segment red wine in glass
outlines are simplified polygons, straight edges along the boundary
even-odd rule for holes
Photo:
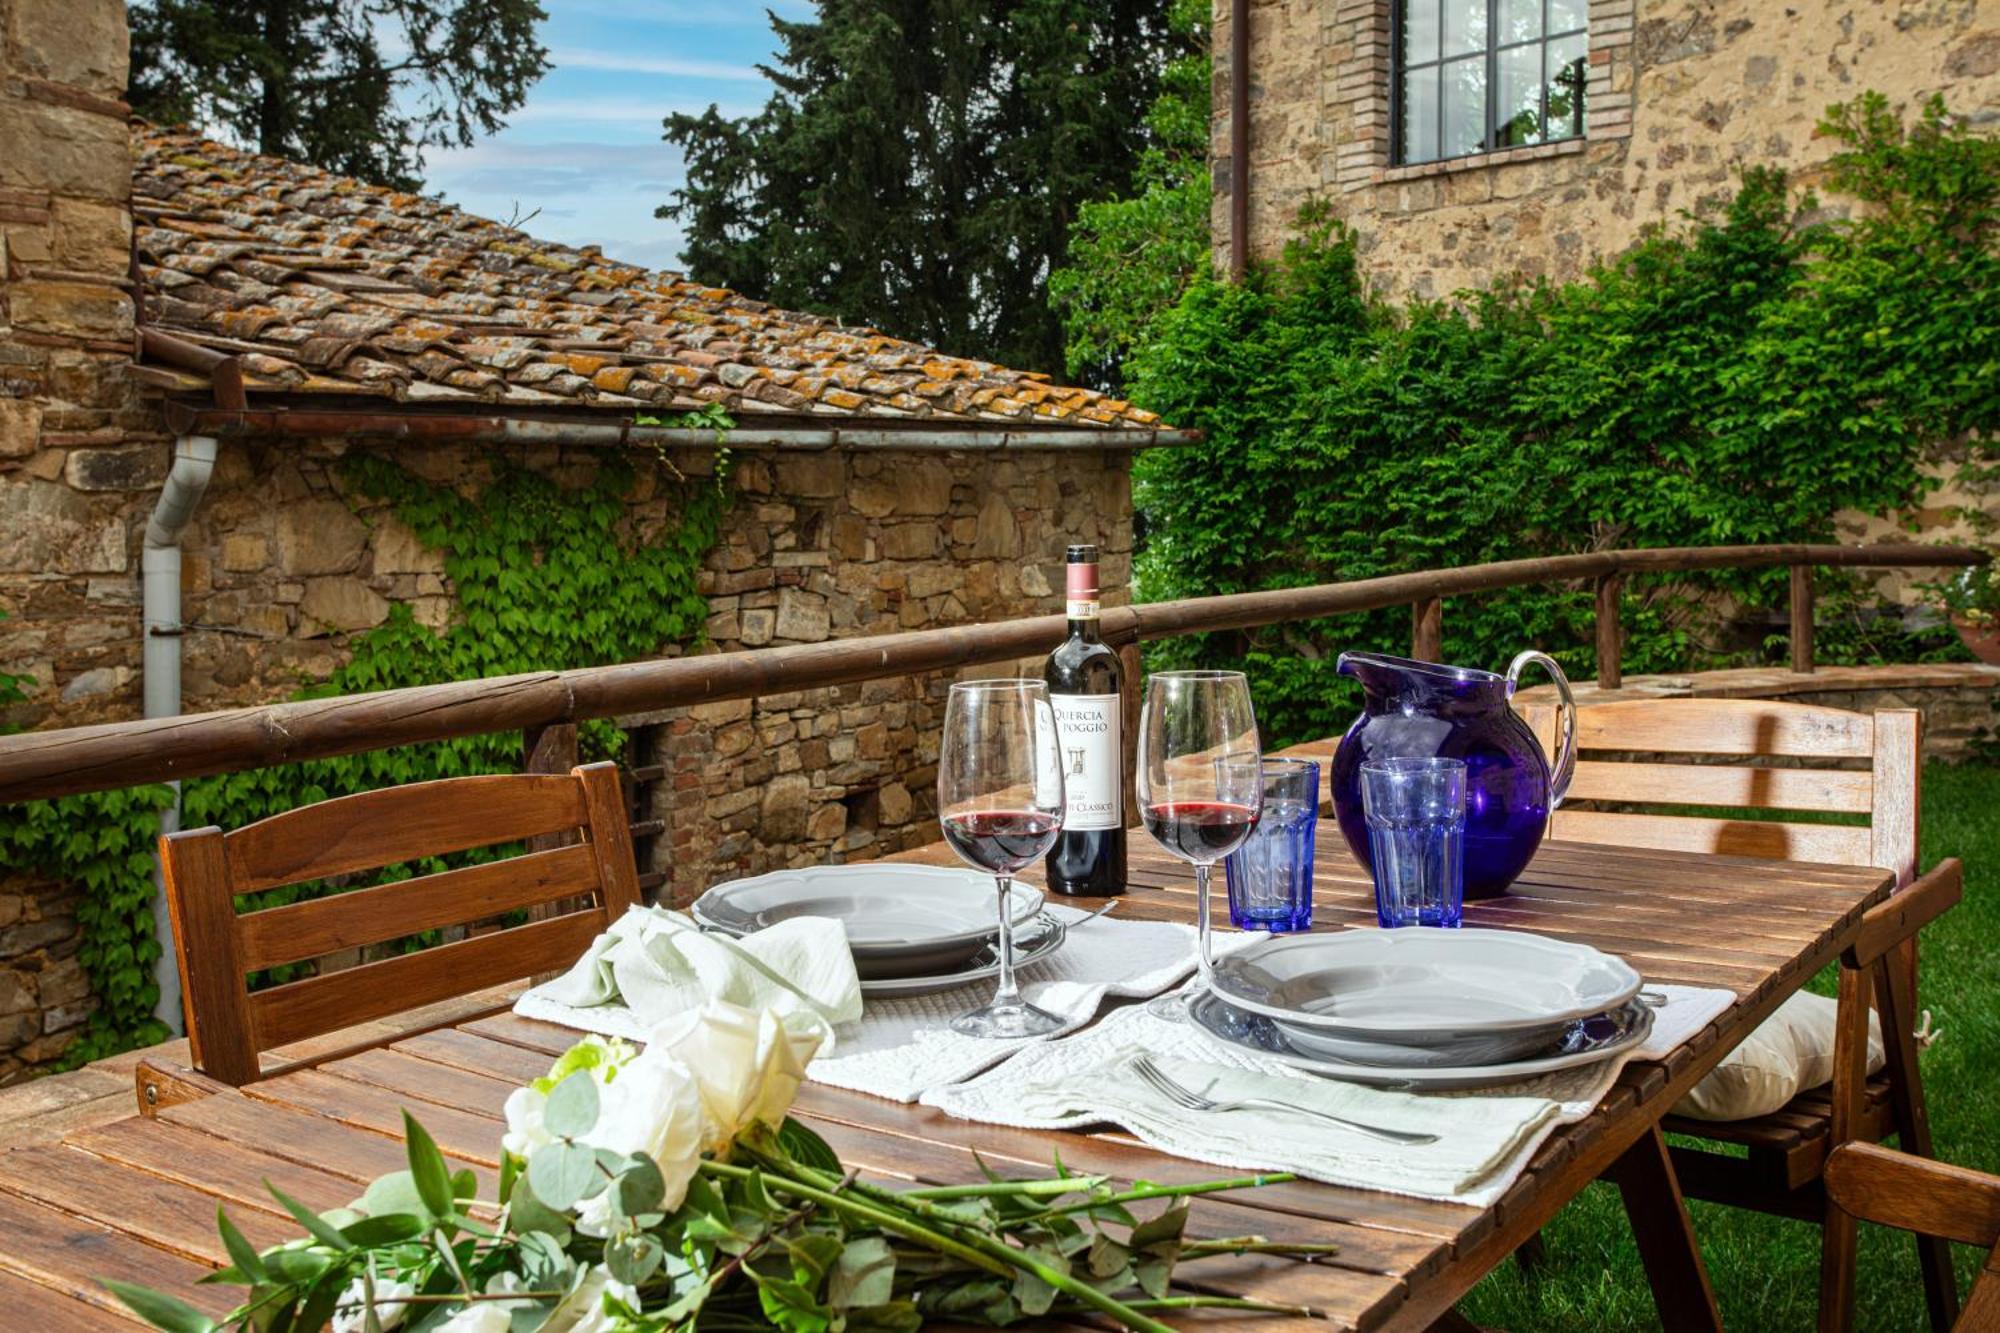
[[[1213,800],[1161,801],[1144,807],[1142,817],[1147,830],[1165,849],[1190,862],[1210,862],[1227,855],[1245,840],[1255,825],[1256,811],[1245,805]]]
[[[962,859],[994,874],[1014,873],[1046,854],[1061,829],[1061,820],[1049,814],[1034,811],[994,810],[953,813],[940,820],[947,842]]]

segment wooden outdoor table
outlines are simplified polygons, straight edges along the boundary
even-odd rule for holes
[[[1340,1254],[1318,1263],[1260,1257],[1191,1261],[1182,1277],[1197,1288],[1312,1306],[1338,1328],[1426,1329],[1594,1178],[1617,1177],[1667,1327],[1715,1326],[1713,1301],[1657,1126],[1669,1107],[1732,1046],[1849,943],[1862,911],[1887,893],[1889,874],[1868,869],[1554,843],[1545,846],[1507,898],[1467,906],[1468,926],[1521,928],[1581,940],[1629,959],[1650,981],[1730,988],[1738,1002],[1664,1062],[1634,1062],[1588,1118],[1555,1132],[1499,1203],[1484,1209],[1297,1181],[1199,1201],[1193,1213],[1200,1232],[1337,1242]],[[218,1201],[260,1247],[297,1232],[261,1185],[266,1177],[317,1209],[349,1202],[369,1178],[402,1166],[399,1108],[408,1105],[453,1159],[476,1167],[490,1199],[505,1096],[577,1038],[570,1030],[502,1014],[435,1030],[300,1072],[69,1135],[61,1145],[20,1149],[0,1157],[0,1298],[19,1325],[69,1330],[125,1326],[93,1276],[147,1281],[219,1313],[240,1289],[194,1286],[199,1274],[226,1261],[213,1224]],[[1043,1172],[1057,1153],[1072,1170],[1170,1182],[1214,1177],[1217,1169],[1150,1151],[1122,1132],[1034,1132],[952,1120],[933,1110],[808,1084],[795,1106],[849,1164],[888,1181],[961,1182],[977,1178],[973,1153],[1006,1172]],[[1192,875],[1133,831],[1129,892],[1115,914],[1126,919],[1192,920]],[[1372,892],[1333,828],[1323,827],[1318,846],[1315,928],[1373,926]],[[907,858],[943,862],[950,852],[933,846]]]

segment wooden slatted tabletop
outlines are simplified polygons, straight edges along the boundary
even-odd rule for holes
[[[1877,870],[1548,843],[1507,898],[1467,906],[1468,926],[1521,928],[1584,941],[1629,959],[1652,981],[1729,988],[1738,1002],[1664,1062],[1633,1062],[1593,1115],[1556,1133],[1500,1202],[1484,1209],[1295,1181],[1197,1203],[1194,1224],[1204,1232],[1336,1241],[1341,1253],[1318,1263],[1263,1257],[1200,1260],[1183,1271],[1201,1289],[1311,1305],[1336,1328],[1425,1329],[1590,1181],[1610,1171],[1620,1182],[1668,1326],[1712,1324],[1714,1309],[1656,1127],[1669,1106],[1745,1034],[1849,943],[1862,911],[1888,892],[1890,876]],[[164,1286],[216,1312],[228,1306],[231,1290],[192,1285],[201,1272],[225,1262],[213,1219],[219,1201],[259,1246],[296,1232],[260,1183],[267,1177],[319,1209],[350,1201],[373,1176],[401,1167],[400,1108],[408,1105],[452,1159],[475,1167],[490,1198],[505,1095],[577,1038],[570,1030],[504,1015],[480,1018],[134,1119],[73,1132],[60,1145],[16,1150],[0,1158],[0,1297],[16,1317],[54,1328],[130,1327],[91,1279],[105,1275]],[[975,1179],[974,1152],[1005,1171],[1046,1171],[1055,1153],[1076,1170],[1168,1182],[1210,1178],[1215,1169],[1153,1152],[1121,1132],[1041,1133],[951,1120],[935,1111],[808,1084],[795,1107],[849,1163],[888,1181],[954,1182]],[[1115,914],[1130,919],[1192,920],[1192,873],[1134,831],[1128,893]],[[1373,925],[1372,890],[1331,827],[1322,828],[1316,871],[1316,929]],[[906,859],[947,861],[950,852],[933,846]]]

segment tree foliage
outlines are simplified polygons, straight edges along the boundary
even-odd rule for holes
[[[668,117],[665,136],[687,155],[687,182],[658,212],[687,226],[687,262],[694,276],[785,304],[871,324],[956,352],[1044,370],[1061,365],[1063,338],[1045,289],[1083,201],[1124,190],[1152,133],[1147,118],[1167,56],[1183,39],[1168,33],[1166,0],[823,0],[815,20],[772,22],[782,47],[770,74],[778,89],[760,113],[733,120],[716,111]]]
[[[1237,287],[1200,274],[1129,363],[1132,397],[1179,426],[1205,429],[1206,445],[1146,454],[1135,475],[1135,499],[1149,540],[1137,572],[1146,599],[1222,593],[1607,547],[1835,540],[1837,513],[1909,511],[1935,483],[1924,463],[1951,449],[1981,461],[2000,417],[2000,144],[1973,136],[1934,101],[1908,132],[1873,94],[1831,111],[1824,128],[1843,143],[1827,181],[1853,201],[1852,219],[1830,219],[1775,171],[1746,171],[1725,216],[1657,231],[1575,284],[1512,285],[1397,309],[1366,294],[1350,233],[1321,219],[1274,264]],[[1348,645],[1407,649],[1408,614],[1387,612],[1182,648],[1180,652],[1249,659],[1269,729],[1278,739],[1337,730],[1353,708],[1332,661]],[[1782,572],[1627,587],[1628,670],[1684,670],[1772,649],[1714,638],[1713,593],[1729,592],[1751,606],[1782,606]],[[1594,668],[1590,589],[1521,589],[1449,604],[1444,649],[1450,660],[1491,667],[1521,647],[1541,646],[1578,672]],[[1924,651],[1927,645],[1880,639],[1852,603],[1833,598],[1821,649],[1853,656]]]
[[[1118,384],[1123,359],[1146,339],[1153,320],[1173,304],[1197,274],[1206,271],[1210,256],[1209,110],[1208,5],[1205,0],[1175,0],[1168,17],[1176,51],[1162,73],[1160,94],[1146,116],[1151,141],[1139,156],[1131,195],[1084,202],[1071,229],[1068,261],[1051,275],[1049,290],[1061,316],[1066,342],[1066,360],[1071,375],[1098,384]]]
[[[471,145],[476,135],[496,132],[547,68],[547,50],[536,40],[536,24],[546,16],[537,0],[148,0],[131,8],[132,52],[131,101],[138,114],[163,123],[185,124],[256,146],[258,151],[306,162],[375,183],[415,190],[420,183],[424,147]]]

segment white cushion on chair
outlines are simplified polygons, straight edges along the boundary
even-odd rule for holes
[[[1674,1107],[1675,1113],[1698,1120],[1733,1121],[1765,1115],[1780,1109],[1798,1094],[1832,1081],[1837,1002],[1829,997],[1802,992],[1785,1001]],[[1878,1016],[1870,1012],[1867,1069],[1872,1075],[1886,1063]]]

